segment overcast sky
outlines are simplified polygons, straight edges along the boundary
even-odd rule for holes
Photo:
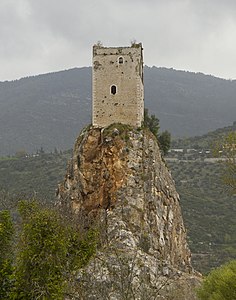
[[[236,79],[236,0],[84,0],[0,0],[0,81],[10,80],[32,75],[91,65],[91,49],[93,44],[100,40],[104,46],[128,46],[132,40],[143,43],[144,51],[144,61],[146,65],[151,66],[165,67],[204,73],[228,79]]]

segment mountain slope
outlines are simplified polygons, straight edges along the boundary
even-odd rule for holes
[[[32,152],[42,147],[47,151],[52,150],[56,147],[61,150],[71,148],[75,138],[83,127],[91,122],[91,68],[85,68],[77,68],[69,70],[26,78],[10,82],[0,82],[0,155],[14,154],[17,150],[24,149],[28,152]],[[145,67],[144,73],[145,87],[145,106],[160,119],[161,129],[167,129],[175,136],[190,136],[202,134],[220,127],[225,126],[235,121],[236,103],[235,99],[236,91],[236,81],[229,81],[206,75],[155,67]]]
[[[225,139],[225,138],[230,132],[235,131],[236,131],[236,120],[231,126],[223,127],[224,128],[219,128],[213,131],[207,133],[201,136],[189,137],[190,138],[177,139],[172,141],[172,147],[175,148],[187,148],[192,149],[190,148],[201,149],[212,149],[216,147],[216,143]]]
[[[236,106],[236,81],[225,80],[206,75],[199,73],[193,73],[153,67],[154,68],[146,68],[145,77],[145,92],[146,106],[160,118],[162,128],[168,129],[175,136],[189,136],[200,135],[217,128],[225,126],[231,123],[235,120]]]
[[[0,149],[0,154],[6,154],[13,153],[21,148],[27,151],[34,151],[42,147],[48,150],[56,147],[62,149],[71,147],[74,139],[84,125],[90,122],[91,104],[91,70],[88,68],[74,69],[69,71],[65,71],[33,77],[25,78],[18,81],[2,83],[0,86],[0,135],[1,144]]]

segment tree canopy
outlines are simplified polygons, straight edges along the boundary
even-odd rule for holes
[[[149,109],[145,108],[144,113],[144,127],[149,128],[150,131],[154,134],[158,141],[160,148],[164,155],[166,155],[167,154],[169,149],[170,149],[171,137],[171,135],[167,130],[161,133],[159,133],[160,126],[159,125],[159,120],[154,114],[150,115],[149,116],[148,110]]]
[[[57,209],[44,206],[35,201],[20,201],[18,207],[18,211],[20,215],[20,222],[14,225],[17,229],[17,234],[15,243],[13,246],[12,241],[14,230],[13,222],[8,211],[0,212],[0,299],[9,300],[53,299],[57,300],[64,299],[66,294],[70,293],[70,285],[75,279],[75,271],[86,265],[96,250],[96,232],[93,228],[82,233],[79,227],[71,215],[61,214]]]

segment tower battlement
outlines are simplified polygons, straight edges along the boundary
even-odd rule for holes
[[[143,66],[142,43],[138,44],[134,44],[130,47],[105,47],[98,45],[93,45],[93,118],[92,122],[94,126],[105,127],[113,123],[119,123],[131,125],[136,127],[140,127],[142,123],[144,115],[144,98],[143,75]]]

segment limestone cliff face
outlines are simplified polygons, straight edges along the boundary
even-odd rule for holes
[[[186,240],[186,233],[183,222],[179,202],[179,196],[176,191],[171,175],[161,156],[156,139],[149,131],[129,129],[113,125],[106,129],[91,128],[82,132],[76,142],[73,155],[64,182],[59,185],[58,192],[59,204],[68,206],[83,219],[90,220],[97,218],[104,222],[106,227],[106,242],[103,249],[99,250],[99,256],[107,263],[112,260],[114,265],[114,257],[108,249],[119,249],[122,253],[122,257],[132,257],[133,265],[134,279],[131,284],[137,290],[137,285],[143,273],[149,274],[151,281],[160,282],[167,276],[172,279],[178,277],[178,283],[184,278],[191,281],[195,277],[190,260],[190,252]],[[97,281],[99,277],[104,278],[100,282],[112,281],[110,275],[102,276],[100,267],[98,272],[91,272]],[[123,299],[114,286],[110,290],[108,299]],[[134,298],[126,299],[143,299],[138,292]],[[191,299],[188,292],[181,299]],[[91,293],[90,299],[103,299],[97,296],[93,298]]]

